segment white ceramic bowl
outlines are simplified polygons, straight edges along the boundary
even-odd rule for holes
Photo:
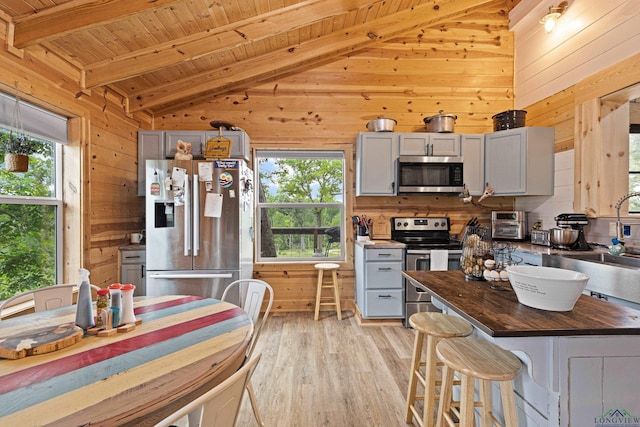
[[[534,308],[551,311],[571,311],[585,287],[589,279],[589,275],[570,270],[551,267],[533,266],[515,266],[506,267],[511,285],[515,292],[519,302],[524,305]]]

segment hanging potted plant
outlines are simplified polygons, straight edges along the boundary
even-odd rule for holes
[[[18,92],[18,87],[16,82],[16,95],[12,121],[12,129],[7,135],[6,133],[0,134],[0,147],[4,153],[5,170],[12,172],[28,172],[29,156],[37,151],[40,145],[38,141],[30,138],[24,134],[20,106],[20,100]]]
[[[8,134],[0,134],[0,146],[4,152],[5,170],[13,172],[25,172],[28,170],[29,156],[37,151],[38,147],[38,142],[24,135],[19,135],[12,132]]]

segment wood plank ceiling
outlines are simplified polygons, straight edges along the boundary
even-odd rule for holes
[[[504,4],[506,13],[521,0],[154,0],[3,0],[0,4],[0,18],[7,22],[7,49],[16,54],[33,49],[56,55],[76,68],[83,91],[107,86],[127,100],[129,112],[145,111],[155,114],[161,114],[293,74],[375,45],[410,30],[420,27],[434,28],[467,14],[480,11],[489,4]]]

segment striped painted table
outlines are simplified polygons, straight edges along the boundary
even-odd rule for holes
[[[252,321],[243,310],[232,304],[212,299],[190,296],[136,297],[135,308],[136,317],[143,321],[135,330],[107,337],[85,336],[79,343],[54,352],[16,360],[0,359],[0,426],[24,426],[47,425],[73,426],[90,425],[151,425],[228,377],[241,366],[253,329]],[[74,322],[74,306],[50,311],[31,314],[0,322],[0,337],[13,335],[36,328]]]

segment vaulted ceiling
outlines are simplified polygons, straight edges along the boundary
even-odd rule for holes
[[[489,4],[504,4],[506,13],[521,0],[128,0],[3,0],[0,4],[0,19],[7,22],[7,49],[18,55],[31,49],[53,54],[77,69],[81,90],[90,90],[106,86],[126,98],[130,112],[145,111],[159,114],[290,75],[375,45],[412,29],[440,26],[466,14],[480,11]]]

